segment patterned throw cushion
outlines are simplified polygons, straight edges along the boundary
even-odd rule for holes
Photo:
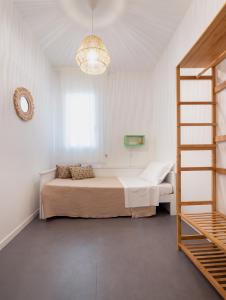
[[[71,178],[72,176],[71,177],[70,167],[79,167],[82,165],[80,164],[77,164],[73,165],[56,165],[56,178],[67,179],[67,178]]]
[[[77,180],[89,178],[93,178],[95,177],[92,166],[82,166],[80,167],[70,167],[71,175],[73,180]]]

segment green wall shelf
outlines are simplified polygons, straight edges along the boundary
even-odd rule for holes
[[[124,143],[125,147],[136,147],[143,146],[145,143],[145,135],[125,135],[124,138]]]

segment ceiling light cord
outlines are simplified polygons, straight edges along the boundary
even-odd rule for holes
[[[93,16],[94,12],[92,8],[92,22],[91,26],[92,30],[91,28],[92,32],[91,32],[93,36]]]

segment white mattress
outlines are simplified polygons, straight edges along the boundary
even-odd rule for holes
[[[159,196],[163,196],[172,194],[174,192],[173,190],[173,186],[172,184],[167,182],[164,182],[158,185],[159,189]],[[149,185],[149,183],[145,180],[139,177],[125,177],[123,178],[128,180],[128,179],[132,180],[131,183],[134,188],[144,187],[146,186],[147,188]],[[122,181],[118,178],[120,181],[120,182]]]
[[[158,185],[159,187],[160,196],[165,195],[167,195],[173,193],[173,188],[172,184],[165,182],[162,183]]]

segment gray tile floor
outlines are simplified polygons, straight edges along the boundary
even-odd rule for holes
[[[27,227],[5,248],[0,253],[0,300],[128,300],[209,300],[221,299],[212,287],[200,273],[185,256],[182,252],[177,252],[175,244],[175,218],[162,213],[155,217],[140,219],[122,218],[95,220],[60,218],[45,222],[36,219]]]

